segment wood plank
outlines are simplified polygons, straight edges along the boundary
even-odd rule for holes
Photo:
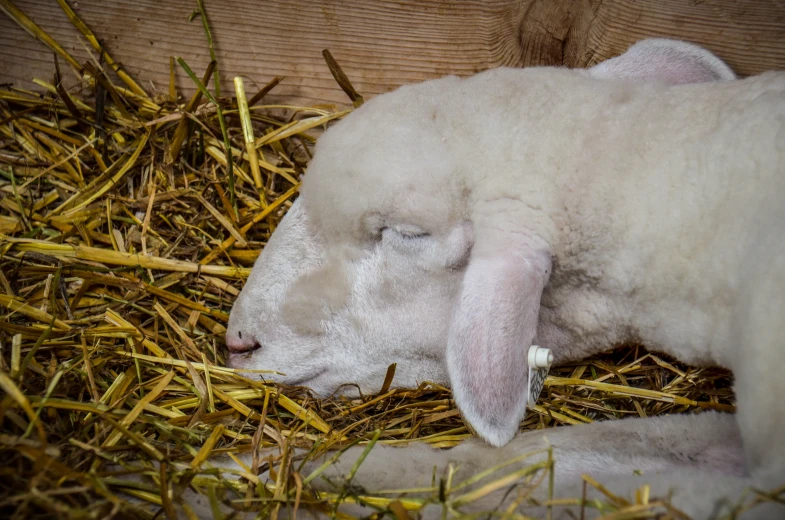
[[[785,4],[772,0],[738,2],[734,0],[641,0],[637,1],[567,0],[263,0],[206,0],[206,6],[216,44],[223,88],[230,92],[232,76],[242,73],[251,94],[276,75],[287,76],[269,100],[303,103],[333,102],[347,105],[348,100],[332,79],[320,53],[328,47],[359,91],[366,97],[391,90],[400,85],[450,74],[468,75],[491,67],[541,65],[587,66],[621,53],[633,42],[652,35],[688,39],[712,49],[743,76],[785,66]],[[210,59],[199,19],[187,21],[196,4],[193,0],[79,0],[70,3],[110,52],[148,91],[167,92],[170,55],[182,56],[199,75]],[[0,13],[0,82],[31,88],[31,78],[51,79],[53,68],[52,53]],[[89,60],[86,48],[56,3],[50,0],[18,0],[14,2],[81,62]],[[188,78],[178,69],[177,84],[187,92],[191,90]]]
[[[574,66],[584,66],[597,63],[622,52],[634,42],[646,37],[669,37],[688,40],[706,47],[714,52],[729,64],[739,75],[753,75],[768,70],[785,69],[785,4],[776,0],[723,1],[710,0],[643,0],[634,2],[603,2],[586,33],[588,40],[582,47],[583,55],[575,57]]]

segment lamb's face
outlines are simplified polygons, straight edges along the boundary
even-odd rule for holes
[[[276,370],[286,376],[269,376],[271,380],[307,386],[319,394],[330,394],[346,383],[356,383],[363,392],[379,391],[389,365],[396,362],[395,387],[415,387],[423,381],[448,383],[445,352],[452,310],[472,244],[472,226],[460,217],[460,184],[445,181],[452,168],[446,152],[439,154],[437,142],[425,142],[411,131],[411,123],[389,121],[389,109],[372,102],[326,133],[320,140],[316,155],[306,176],[301,196],[289,211],[265,247],[231,313],[227,337],[231,367]],[[417,199],[417,193],[429,193],[428,183],[441,183],[440,194],[452,193],[440,207]],[[389,179],[389,190],[367,179]],[[428,147],[429,159],[424,160],[417,147]],[[412,176],[410,170],[424,166],[423,175]],[[377,128],[377,115],[388,119]],[[345,386],[343,392],[356,392],[354,386]],[[398,184],[396,178],[417,180]],[[398,150],[407,150],[406,156],[396,155]],[[357,177],[357,183],[347,181],[347,177]]]
[[[461,269],[472,238],[469,225],[460,225],[448,237],[416,236],[418,229],[384,229],[376,243],[367,248],[329,247],[312,224],[301,201],[297,201],[283,220],[255,265],[252,273],[232,311],[227,335],[231,367],[276,370],[287,374],[269,379],[292,384],[303,384],[323,395],[332,393],[343,383],[357,383],[363,392],[379,391],[389,364],[397,363],[395,386],[413,387],[424,381],[447,383],[445,352],[451,308],[460,284]],[[447,260],[443,247],[464,252]],[[350,393],[355,387],[345,387]]]

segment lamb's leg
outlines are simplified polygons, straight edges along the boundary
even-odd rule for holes
[[[693,518],[710,518],[729,513],[740,500],[755,498],[749,490],[753,483],[746,477],[740,435],[733,415],[705,413],[698,415],[669,416],[647,419],[630,419],[528,432],[519,436],[503,448],[491,448],[475,438],[451,450],[433,450],[417,444],[402,448],[377,446],[369,454],[352,481],[355,491],[403,490],[430,487],[445,477],[448,464],[454,463],[453,486],[485,469],[492,468],[526,453],[552,445],[555,464],[555,498],[581,498],[583,491],[581,474],[589,474],[617,495],[632,501],[636,491],[646,484],[650,486],[652,500],[664,499]],[[344,479],[365,448],[356,447],[349,450],[326,473],[330,481],[317,482],[317,487],[325,490],[346,484]],[[504,496],[504,489],[461,509],[463,513],[489,511],[516,497],[516,491]],[[507,474],[545,459],[546,454],[541,453],[506,467],[471,487],[476,488]],[[752,519],[781,517],[785,512],[785,505],[769,504],[757,507],[739,517]],[[555,509],[555,518],[578,518],[581,507],[565,507]],[[422,511],[423,518],[441,518],[442,505],[432,504]],[[545,510],[524,503],[519,512],[534,517],[544,517]],[[599,491],[589,486],[586,497],[607,500]],[[531,495],[540,500],[544,499],[547,487],[543,484]],[[588,508],[584,513],[587,519],[599,516],[599,511]],[[351,505],[345,512],[362,513],[370,510]],[[407,493],[407,497],[426,496],[430,493]],[[471,490],[465,487],[459,494]]]
[[[494,467],[521,455],[553,446],[553,456],[556,462],[556,483],[576,481],[584,472],[602,478],[615,475],[628,476],[688,467],[738,476],[746,474],[738,429],[732,415],[708,412],[697,415],[676,415],[642,419],[637,418],[532,431],[521,434],[503,448],[494,448],[477,439],[472,439],[450,450],[435,450],[418,443],[402,448],[378,445],[370,452],[354,478],[354,482],[369,490],[430,487],[434,471],[437,479],[443,476],[443,471],[451,461],[459,468],[455,478],[466,478],[482,470]],[[347,474],[365,448],[360,446],[348,450],[328,471],[330,478],[340,481],[340,477]],[[543,453],[523,460],[499,474],[544,460],[547,455]]]
[[[542,449],[552,446],[555,463],[555,497],[579,498],[582,493],[581,474],[589,474],[619,495],[629,498],[644,484],[652,484],[652,496],[667,496],[672,490],[674,505],[699,518],[708,516],[719,498],[729,495],[735,500],[747,486],[740,436],[734,416],[709,412],[698,415],[685,415],[613,421],[528,432],[520,435],[503,448],[494,448],[475,438],[449,450],[435,450],[419,442],[400,449],[379,444],[372,449],[350,483],[352,491],[360,495],[377,491],[430,488],[444,478],[449,464],[454,463],[453,487],[479,472],[539,450],[538,454],[521,459],[495,472],[473,486],[454,492],[453,497],[508,474],[546,460],[547,454]],[[348,450],[313,483],[321,491],[338,491],[347,487],[346,477],[365,449],[363,445]],[[203,497],[186,490],[182,499],[202,518],[211,518],[210,506]],[[504,500],[504,489],[460,510],[464,512],[492,510]],[[423,510],[423,518],[440,518],[442,509],[438,503]],[[300,472],[304,478],[321,465],[322,460],[316,460],[305,465]],[[209,464],[220,467],[235,466],[229,458],[211,458]],[[525,504],[521,512],[537,518],[544,512]],[[368,514],[371,510],[358,506],[347,506],[342,511]],[[546,498],[547,480],[533,494],[539,499]],[[589,488],[588,498],[600,498],[597,491]],[[433,495],[432,492],[406,494],[411,497]],[[243,454],[240,458],[250,465],[251,454]],[[567,508],[560,508],[556,517],[567,514]],[[579,508],[572,507],[571,512],[579,514]],[[513,492],[507,499],[516,498]]]

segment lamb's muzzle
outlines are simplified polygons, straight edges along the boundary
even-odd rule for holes
[[[227,335],[226,342],[227,347],[231,353],[243,353],[259,349],[262,346],[256,341],[252,335],[246,333],[244,338],[241,330],[235,334]]]

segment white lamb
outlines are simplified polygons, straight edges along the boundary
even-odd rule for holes
[[[280,382],[304,385],[325,396],[346,383],[357,383],[364,392],[378,391],[389,363],[397,363],[394,386],[413,387],[425,380],[449,384],[464,418],[489,445],[504,446],[513,438],[526,409],[527,348],[534,343],[551,349],[557,362],[583,358],[623,341],[636,340],[693,365],[716,364],[734,371],[739,412],[735,417],[715,414],[618,421],[523,434],[499,451],[475,441],[449,451],[375,449],[355,479],[366,487],[410,487],[449,460],[464,461],[467,471],[489,466],[548,440],[556,447],[557,494],[577,496],[580,473],[597,474],[626,489],[651,481],[657,494],[675,486],[674,503],[692,515],[711,516],[719,497],[736,498],[750,483],[767,488],[785,484],[785,255],[785,73],[771,73],[732,82],[733,71],[706,50],[680,42],[650,39],[589,71],[552,68],[494,69],[466,79],[450,77],[411,86],[374,98],[321,136],[299,197],[268,243],[232,311],[227,338],[232,367],[280,370]],[[642,469],[645,476],[632,478],[633,469]],[[781,514],[759,508],[755,514]]]

